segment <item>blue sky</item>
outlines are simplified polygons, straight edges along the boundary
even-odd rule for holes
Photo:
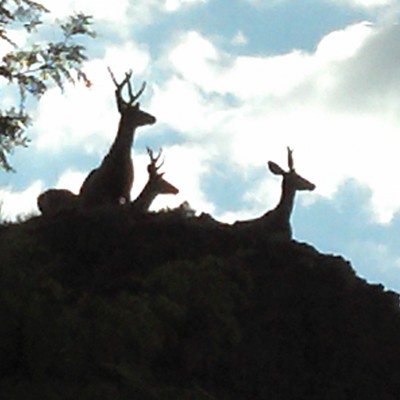
[[[134,197],[146,182],[147,146],[164,149],[166,178],[181,190],[178,196],[159,196],[154,208],[177,206],[186,200],[199,212],[208,212],[221,221],[231,222],[259,216],[276,205],[280,195],[280,179],[267,170],[267,161],[272,160],[286,168],[286,146],[293,147],[296,171],[317,185],[316,191],[298,194],[292,220],[295,239],[310,243],[323,252],[339,254],[351,261],[358,274],[371,282],[381,282],[388,288],[400,291],[400,188],[398,184],[400,132],[399,7],[396,0],[113,0],[112,4],[93,0],[45,1],[53,17],[61,18],[74,10],[94,15],[98,39],[86,41],[90,58],[85,67],[94,87],[68,86],[64,93],[53,87],[38,104],[33,104],[34,123],[28,134],[32,140],[30,148],[17,150],[11,160],[18,173],[0,172],[0,194],[3,215],[8,218],[37,211],[36,196],[49,187],[67,188],[77,192],[86,174],[100,162],[114,138],[119,117],[114,102],[113,85],[107,71],[109,65],[117,77],[132,68],[137,88],[144,79],[148,84],[141,103],[143,108],[157,117],[157,125],[138,129],[133,149],[135,169]],[[10,101],[10,96],[2,96],[2,105]],[[5,93],[5,83],[0,81],[0,89]],[[0,45],[0,53],[6,51],[6,45]],[[45,35],[54,35],[50,27]]]

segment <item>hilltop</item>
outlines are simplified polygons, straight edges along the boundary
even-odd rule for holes
[[[179,210],[133,217],[121,206],[83,213],[74,211],[54,216],[32,218],[24,222],[0,226],[0,360],[0,391],[6,399],[199,399],[224,399],[391,400],[400,399],[400,318],[398,293],[384,290],[382,285],[371,285],[357,276],[349,262],[339,256],[321,254],[308,244],[278,239],[265,235],[260,227],[245,231],[219,223],[206,214],[198,217]]]

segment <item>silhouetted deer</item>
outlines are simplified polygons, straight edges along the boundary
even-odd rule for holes
[[[273,174],[283,176],[281,197],[279,202],[276,207],[257,219],[245,221],[237,221],[234,225],[238,227],[244,227],[248,228],[255,227],[269,233],[273,236],[290,240],[292,237],[292,231],[290,223],[290,219],[294,204],[294,200],[296,191],[305,190],[311,191],[315,189],[315,185],[304,178],[297,174],[294,168],[293,155],[293,151],[289,148],[287,148],[288,154],[288,161],[289,171],[287,172],[282,169],[279,165],[271,161],[268,162],[268,167]]]
[[[153,201],[157,195],[162,194],[176,194],[180,191],[178,189],[163,178],[164,173],[160,173],[159,170],[162,166],[164,162],[163,160],[157,167],[157,163],[161,156],[162,151],[161,149],[156,157],[154,157],[153,152],[150,148],[147,147],[147,151],[150,158],[150,163],[147,168],[149,176],[148,181],[143,189],[136,199],[132,202],[131,206],[134,211],[140,213],[144,213],[148,211]]]
[[[133,142],[136,128],[141,126],[155,124],[156,118],[150,114],[140,109],[140,105],[137,101],[145,88],[145,82],[139,91],[134,96],[130,80],[132,75],[132,70],[125,74],[125,79],[120,83],[117,82],[111,70],[109,68],[110,75],[116,87],[115,92],[118,110],[121,116],[116,137],[109,151],[98,168],[92,170],[83,183],[80,192],[80,194],[83,208],[90,208],[94,206],[108,204],[122,204],[130,202],[130,192],[132,187],[134,175],[131,153],[131,149]],[[122,92],[125,85],[128,89],[129,101],[122,100]]]
[[[37,204],[39,209],[43,215],[55,215],[61,212],[77,208],[78,204],[78,196],[70,191],[65,189],[49,189],[38,196],[37,200]]]

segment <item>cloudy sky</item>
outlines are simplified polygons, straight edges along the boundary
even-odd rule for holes
[[[114,100],[114,87],[106,68],[110,66],[118,78],[131,68],[138,88],[145,79],[148,84],[141,102],[143,108],[157,117],[157,125],[138,129],[133,150],[136,175],[133,196],[140,191],[146,180],[146,146],[164,149],[166,178],[181,190],[178,196],[160,196],[154,207],[176,206],[186,200],[196,211],[210,213],[217,219],[228,222],[257,217],[276,205],[280,195],[280,178],[268,172],[267,161],[272,160],[287,169],[286,145],[293,148],[296,171],[317,185],[316,191],[298,193],[292,219],[295,239],[310,243],[322,252],[338,254],[351,261],[358,274],[369,281],[400,291],[400,146],[400,8],[397,0],[116,0],[110,3],[93,0],[42,1],[52,12],[52,16],[61,18],[74,10],[94,15],[97,39],[86,41],[90,60],[84,68],[94,84],[90,90],[82,86],[68,87],[64,93],[52,88],[33,108],[34,123],[29,132],[32,142],[29,148],[16,151],[10,160],[18,173],[0,172],[0,195],[3,217],[10,218],[36,211],[36,196],[49,187],[66,188],[76,192],[89,171],[98,165],[114,138],[119,117]],[[54,34],[50,27],[46,32],[48,38]]]

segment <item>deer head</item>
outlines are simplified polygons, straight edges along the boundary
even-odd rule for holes
[[[153,152],[148,146],[147,148],[147,152],[150,158],[150,163],[147,168],[149,175],[149,182],[151,182],[158,194],[176,194],[180,191],[177,188],[168,182],[163,178],[164,173],[160,173],[159,170],[164,164],[164,159],[157,167],[157,164],[160,158],[162,153],[162,148],[155,158]]]
[[[160,150],[157,156],[154,156],[153,151],[149,148],[146,149],[150,158],[150,163],[147,168],[149,175],[148,181],[143,189],[136,199],[131,204],[131,209],[136,213],[147,213],[154,199],[160,194],[177,194],[179,190],[163,178],[164,174],[159,172],[159,170],[163,164],[163,162],[157,166],[157,164],[161,156],[162,151]]]
[[[139,91],[134,95],[131,83],[132,71],[125,73],[125,77],[121,83],[118,83],[111,69],[108,66],[108,70],[111,76],[113,82],[116,88],[115,92],[117,105],[118,110],[122,117],[126,118],[129,121],[136,127],[153,124],[156,122],[156,118],[152,115],[140,109],[140,103],[137,101],[143,92],[147,84],[144,81]],[[122,91],[125,86],[127,86],[129,100],[125,101],[122,96]]]
[[[304,178],[297,174],[294,167],[293,155],[293,151],[287,146],[288,156],[288,163],[289,171],[287,172],[283,170],[280,166],[275,163],[271,161],[268,162],[268,166],[270,170],[273,174],[283,176],[283,184],[287,190],[298,191],[302,190],[306,190],[311,191],[315,189],[315,185]]]

